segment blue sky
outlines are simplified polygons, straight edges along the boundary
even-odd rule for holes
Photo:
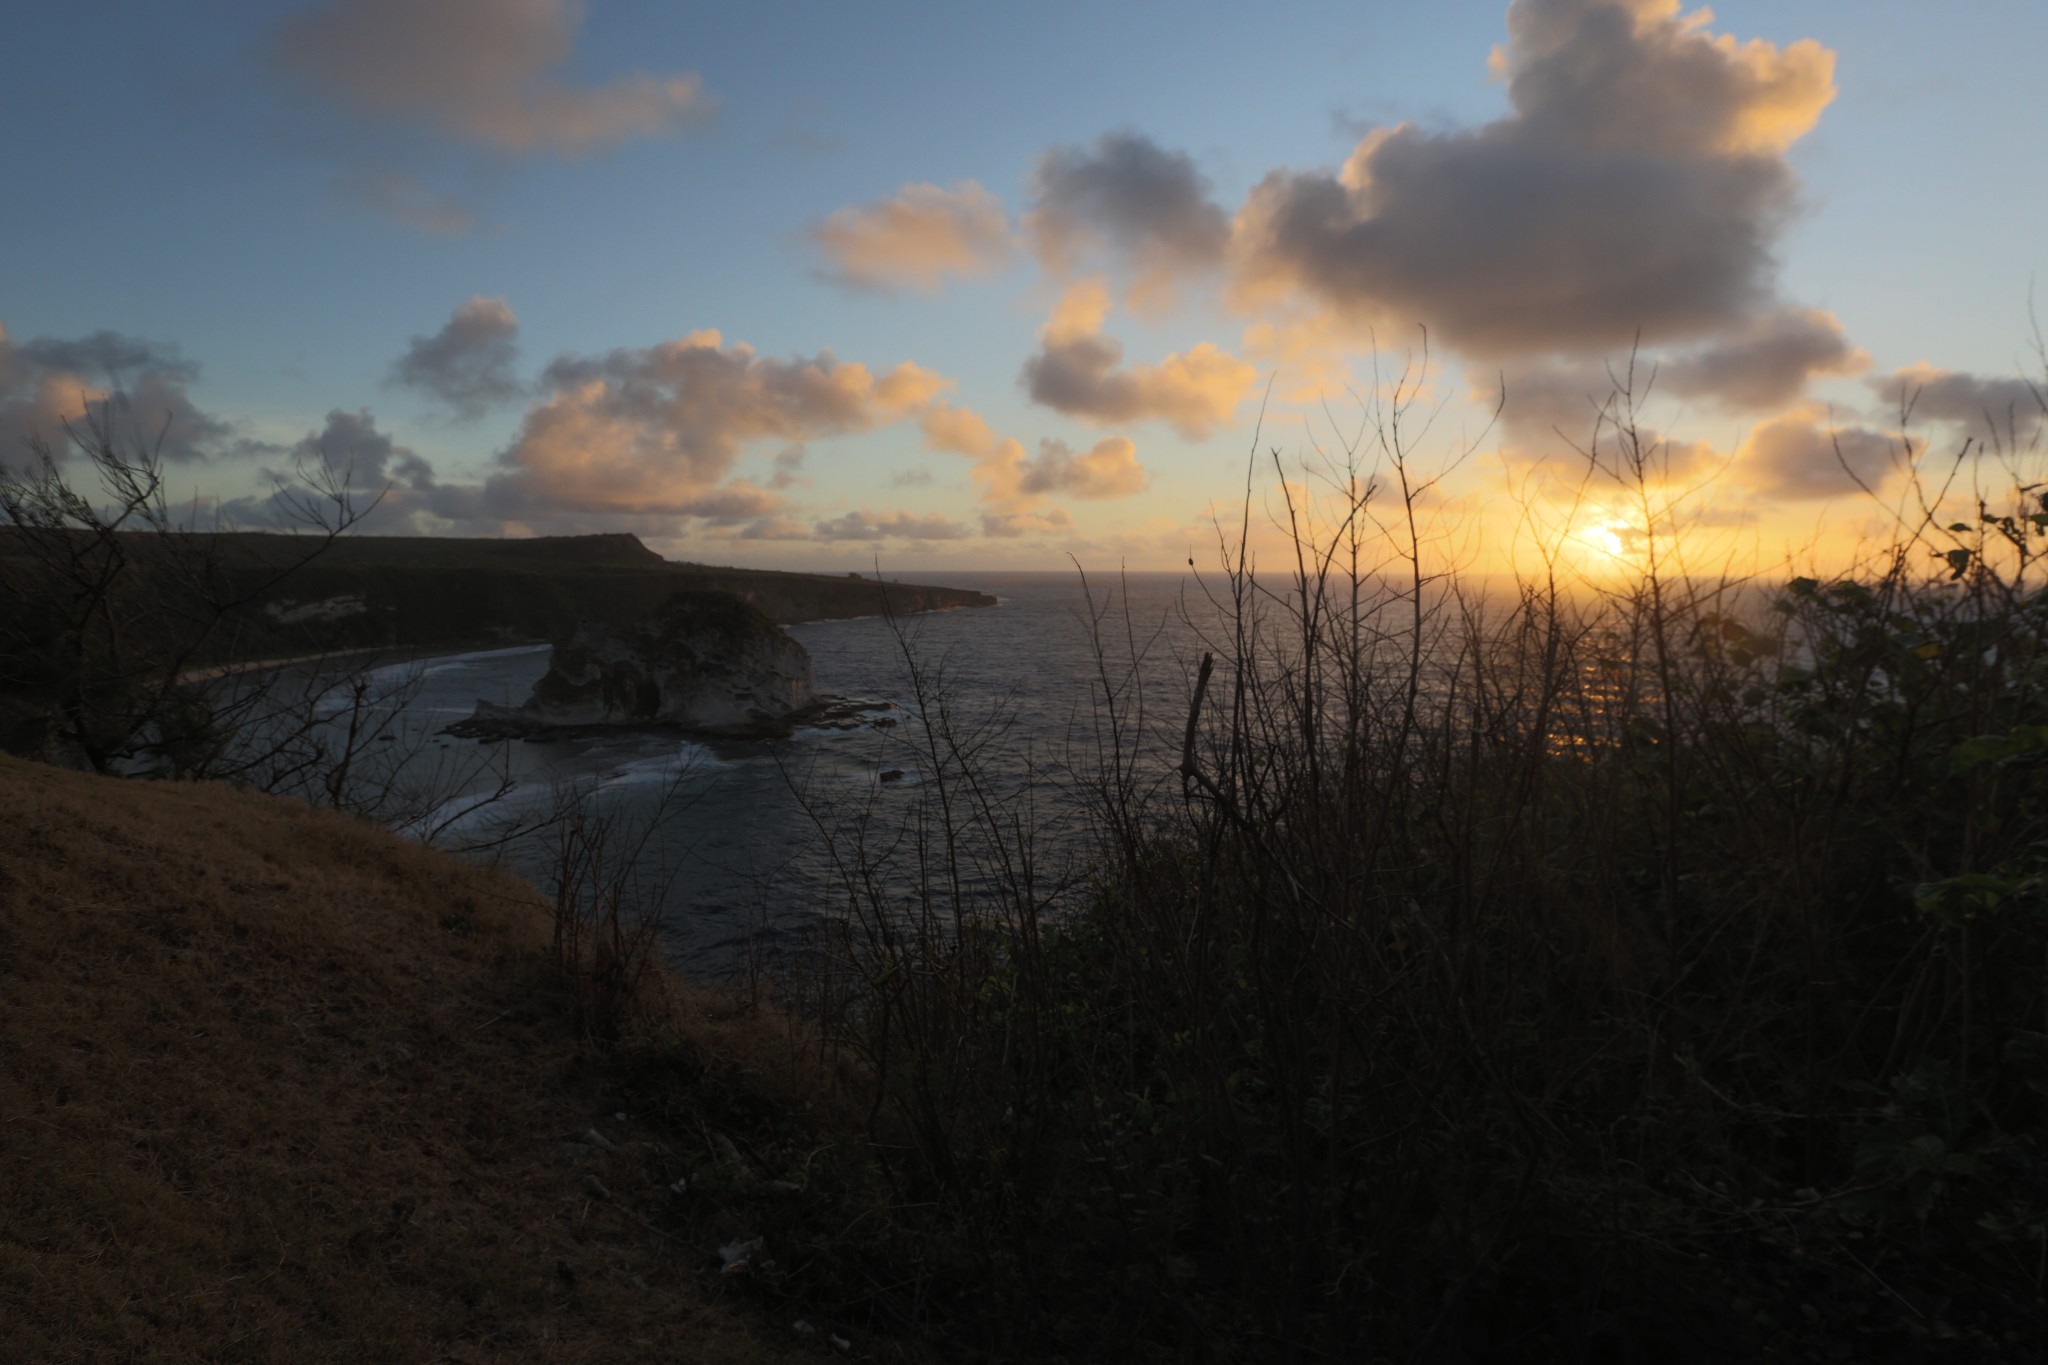
[[[0,155],[16,193],[0,227],[0,434],[13,446],[119,379],[152,425],[168,411],[195,437],[172,464],[172,484],[260,517],[265,473],[320,452],[399,485],[378,519],[386,531],[474,534],[630,529],[680,557],[801,566],[1178,562],[1240,479],[1263,392],[1274,389],[1265,443],[1307,453],[1385,352],[1431,328],[1440,439],[1487,433],[1444,491],[1482,519],[1490,488],[1557,455],[1539,392],[1575,397],[1617,357],[1628,308],[1688,390],[1652,416],[1694,469],[1718,469],[1723,523],[1750,527],[1761,550],[1802,536],[1834,506],[1817,432],[1877,454],[1890,376],[1919,364],[1935,446],[1968,438],[1973,412],[2010,399],[2029,362],[2028,290],[2048,244],[2048,190],[2033,167],[2048,108],[2034,69],[2048,45],[2048,10],[2037,3],[1735,3],[1690,18],[1660,0],[1527,0],[1506,4],[681,6],[598,0],[324,0],[323,4],[67,5],[16,16]],[[1792,387],[1729,378],[1791,329],[1808,369]],[[1634,187],[1711,207],[1696,221],[1671,204],[1645,214],[1640,258],[1601,243],[1642,209]],[[1561,173],[1621,190],[1579,217],[1548,198]],[[1357,146],[1399,126],[1361,189],[1336,174]],[[1326,194],[1346,218],[1281,241],[1277,213],[1306,214]],[[1506,374],[1509,420],[1491,425],[1465,395]],[[921,231],[889,236],[889,204],[924,206]],[[1614,93],[1655,61],[1676,63],[1644,89]],[[415,343],[438,340],[402,383],[394,369]],[[1683,129],[1724,117],[1735,131],[1704,142]],[[1498,268],[1545,287],[1473,286]],[[1753,212],[1725,211],[1724,184],[1757,197]],[[1047,222],[1080,244],[1059,260]],[[1614,258],[1604,284],[1571,273]]]

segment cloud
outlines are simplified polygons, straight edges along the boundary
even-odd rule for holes
[[[502,529],[479,508],[475,487],[439,484],[432,463],[378,428],[372,411],[334,409],[327,414],[321,428],[306,435],[289,448],[273,448],[273,453],[289,455],[293,469],[264,471],[278,490],[268,495],[238,498],[222,504],[221,513],[233,524],[264,526],[303,525],[306,494],[300,475],[323,467],[344,478],[358,512],[368,513],[378,534],[430,534],[444,524],[482,521],[487,530]]]
[[[1662,366],[1659,382],[1681,396],[1713,398],[1731,406],[1752,409],[1778,408],[1800,397],[1809,381],[1817,376],[1859,373],[1871,364],[1867,353],[1849,344],[1837,319],[1823,310],[1790,308],[1758,316],[1728,335]]]
[[[976,182],[967,181],[945,188],[929,184],[907,184],[892,199],[838,209],[813,228],[810,235],[830,263],[829,277],[848,285],[885,291],[906,287],[935,292],[949,276],[961,278],[985,275],[1004,263],[1012,245],[1006,212],[993,195]]]
[[[388,383],[419,390],[439,400],[465,421],[480,418],[491,406],[519,397],[525,388],[515,375],[518,323],[505,298],[476,296],[456,307],[447,323],[431,337],[414,336],[405,354],[394,364]]]
[[[330,0],[286,19],[268,52],[272,65],[347,106],[381,117],[424,125],[446,136],[511,153],[546,151],[569,157],[595,151],[629,138],[662,135],[684,120],[708,114],[713,104],[696,74],[634,75],[596,86],[567,85],[558,74],[572,58],[582,8],[571,0]]]
[[[2019,377],[1986,377],[1938,369],[1923,362],[1868,381],[1895,417],[1903,414],[1908,420],[1952,423],[1964,427],[1965,434],[1997,451],[2026,442],[2048,419],[2048,388]]]
[[[1061,440],[1040,440],[1038,456],[1028,458],[1020,441],[999,436],[980,415],[969,409],[934,403],[919,416],[927,448],[965,455],[975,459],[973,473],[985,499],[999,513],[1019,513],[1036,507],[1048,494],[1063,493],[1086,499],[1111,499],[1134,495],[1148,487],[1149,477],[1137,457],[1134,443],[1121,435],[1105,438],[1078,456]]]
[[[153,450],[168,462],[194,462],[231,453],[232,425],[199,409],[190,397],[189,386],[199,381],[200,366],[183,358],[176,347],[104,330],[78,339],[40,337],[17,344],[0,325],[0,462],[26,467],[30,437],[40,437],[60,459],[69,454],[68,424],[84,436],[87,405],[111,400],[114,434],[125,450]]]
[[[814,530],[818,538],[828,540],[879,541],[889,539],[924,541],[963,539],[970,534],[969,527],[936,514],[917,515],[907,512],[878,513],[865,510],[857,510],[835,518],[818,522]]]
[[[984,459],[994,455],[1003,442],[986,420],[973,410],[944,403],[934,403],[920,415],[920,426],[927,448]]]
[[[514,534],[630,527],[658,537],[677,534],[679,520],[693,520],[702,534],[721,539],[811,539],[815,533],[790,519],[784,487],[797,481],[807,439],[862,432],[918,413],[929,407],[948,381],[909,362],[881,375],[829,355],[777,361],[707,330],[649,348],[555,359],[543,372],[542,396],[531,404],[513,441],[495,457],[495,469],[481,482],[441,483],[430,464],[377,428],[369,411],[335,411],[289,453],[352,470],[352,486],[363,495],[391,486],[376,521],[384,531]],[[766,439],[781,443],[767,484],[729,476],[745,446]],[[934,538],[933,524],[872,517],[881,534]],[[243,500],[230,509],[245,519],[275,520],[281,504],[274,498]]]
[[[1054,147],[1041,158],[1034,177],[1035,204],[1025,223],[1040,262],[1055,275],[1070,275],[1086,261],[1106,256],[1139,272],[1138,301],[1165,301],[1177,276],[1219,265],[1230,238],[1229,216],[1209,198],[1207,181],[1188,155],[1164,149],[1140,134],[1118,132],[1105,135],[1088,147]]]
[[[1070,286],[1041,335],[1041,349],[1024,364],[1023,383],[1034,401],[1069,415],[1102,424],[1154,420],[1166,422],[1192,441],[1205,438],[1217,427],[1228,424],[1257,378],[1253,367],[1206,341],[1153,365],[1120,369],[1122,345],[1099,331],[1109,306],[1107,290],[1098,280]]]
[[[1098,442],[1086,452],[1077,455],[1062,440],[1042,439],[1038,456],[1027,460],[1015,441],[1003,443],[998,457],[976,472],[988,482],[996,501],[1017,501],[1060,491],[1084,499],[1113,499],[1135,495],[1148,487],[1148,475],[1136,457],[1134,442],[1117,435]]]
[[[811,529],[786,516],[775,515],[764,517],[751,523],[740,531],[735,538],[746,540],[807,540],[813,538]]]
[[[839,362],[828,352],[807,359],[773,360],[707,330],[649,348],[619,350],[597,358],[563,357],[543,373],[544,397],[529,408],[515,441],[497,456],[499,469],[485,485],[485,501],[508,516],[550,511],[666,513],[685,516],[726,477],[743,446],[760,439],[793,442],[866,431],[917,413],[947,387],[949,381],[908,361],[879,376],[862,364]]]
[[[1529,468],[1542,466],[1565,487],[1574,486],[1593,458],[1593,473],[1631,487],[1640,478],[1651,483],[1692,480],[1703,476],[1724,458],[1706,442],[1675,440],[1644,419],[1640,406],[1632,418],[1625,388],[1633,384],[1639,404],[1651,388],[1648,364],[1642,363],[1630,374],[1625,360],[1612,369],[1597,360],[1551,360],[1521,364],[1501,374],[1506,390],[1501,420],[1507,439],[1509,464]],[[1470,396],[1476,401],[1494,402],[1496,376],[1486,375]],[[1628,440],[1622,425],[1633,421],[1634,441]],[[1642,470],[1633,467],[1637,454],[1642,457]]]
[[[328,412],[322,431],[307,434],[291,451],[298,460],[325,464],[338,473],[346,473],[354,490],[373,494],[389,484],[416,491],[432,488],[435,483],[432,465],[411,448],[402,446],[377,428],[373,414],[366,408],[352,413],[339,409]]]
[[[1292,402],[1307,402],[1357,386],[1350,364],[1359,351],[1354,330],[1329,312],[1313,308],[1283,307],[1247,324],[1241,338],[1242,351],[1270,368],[1281,396]]]
[[[1802,410],[1780,415],[1758,426],[1743,442],[1737,453],[1737,467],[1746,482],[1766,497],[1784,500],[1824,499],[1858,492],[1857,480],[1876,490],[1902,453],[1896,440],[1885,433],[1860,426],[1829,429],[1810,411]]]
[[[504,534],[510,531],[576,531],[596,525],[589,513],[613,522],[624,516],[645,534],[672,534],[676,517],[697,518],[714,534],[730,534],[744,523],[773,526],[786,505],[783,495],[742,478],[705,489],[655,508],[597,508],[533,499],[521,490],[509,497],[507,484],[442,484],[428,461],[378,428],[371,411],[330,411],[321,430],[309,434],[289,450],[298,467],[325,465],[346,475],[360,505],[381,494],[375,529],[384,534],[445,534],[450,525],[472,533]],[[239,521],[279,524],[292,520],[290,494],[278,493],[261,498],[239,499],[224,510]],[[281,486],[292,482],[290,476],[274,471],[270,478]]]
[[[807,449],[801,445],[792,445],[778,452],[773,458],[774,471],[769,479],[769,487],[780,490],[806,482],[800,472],[807,458]]]
[[[1029,535],[1069,533],[1075,528],[1071,516],[1061,508],[1054,507],[1042,511],[1028,512],[985,513],[981,518],[981,529],[984,536],[997,539],[1014,539]]]
[[[413,176],[397,172],[355,172],[338,176],[333,183],[335,190],[345,199],[403,225],[438,236],[462,236],[474,230],[478,223],[473,212],[457,198],[435,191]]]
[[[1506,387],[1501,419],[1513,439],[1523,443],[1554,444],[1560,439],[1582,446],[1591,441],[1597,429],[1610,422],[1620,387],[1628,381],[1625,372],[1611,372],[1602,362],[1546,360],[1517,365],[1498,376]],[[1477,402],[1483,394],[1477,381],[1471,396]],[[1495,375],[1473,376],[1491,385]]]
[[[709,490],[684,504],[680,510],[684,514],[714,522],[731,523],[761,519],[780,512],[787,502],[781,494],[744,480],[736,480],[723,486]]]
[[[1505,356],[1557,350],[1598,350],[1706,336],[1746,319],[1773,300],[1772,240],[1795,206],[1796,182],[1783,152],[1812,126],[1833,95],[1833,54],[1809,40],[1778,46],[1711,35],[1701,15],[1681,16],[1678,0],[1515,0],[1508,13],[1509,43],[1495,57],[1513,112],[1476,129],[1433,134],[1411,125],[1376,129],[1359,143],[1340,173],[1275,171],[1251,191],[1233,226],[1233,296],[1249,310],[1306,299],[1357,326],[1422,323],[1470,355]]]

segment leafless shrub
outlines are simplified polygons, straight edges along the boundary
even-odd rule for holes
[[[2036,587],[2048,502],[2015,465],[1970,508],[1912,440],[1899,537],[1848,572],[1765,585],[1696,558],[1682,537],[1627,375],[1581,452],[1592,477],[1634,490],[1646,530],[1629,582],[1573,585],[1559,560],[1505,589],[1462,580],[1412,455],[1413,382],[1324,460],[1325,499],[1303,500],[1283,477],[1273,511],[1292,553],[1277,574],[1254,562],[1249,505],[1187,609],[1204,645],[1178,716],[1148,698],[1146,631],[1099,609],[1094,864],[1082,897],[1054,903],[1019,822],[975,780],[981,735],[945,705],[941,676],[912,658],[928,789],[907,820],[857,819],[840,843],[848,952],[825,1003],[872,1083],[871,1133],[922,1271],[876,1311],[916,1319],[922,1305],[1052,1355],[1078,1339],[1119,1358],[1209,1356],[1223,1339],[1251,1358],[1473,1358],[1599,1336],[1659,1358],[1724,1358],[1790,1332],[1884,1354],[1930,1331],[2038,1340],[2048,1156],[2036,1137],[2046,1088],[2048,622]],[[1783,1284],[1799,1285],[1857,1324],[1803,1317]],[[1938,1307],[1924,1288],[1969,1284]]]

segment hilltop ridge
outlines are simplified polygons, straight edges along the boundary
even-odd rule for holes
[[[0,964],[0,1254],[0,1359],[697,1361],[733,1365],[803,1357],[760,1319],[714,1299],[716,1231],[683,1242],[648,1225],[667,1205],[666,1181],[709,1158],[647,1120],[654,1102],[584,1044],[548,962],[548,907],[533,887],[337,813],[215,784],[135,782],[68,772],[0,755]],[[691,1075],[752,1038],[728,1036],[714,998],[671,993],[667,1008],[689,1039],[660,1054]]]
[[[193,664],[277,657],[315,648],[453,649],[562,638],[583,624],[623,625],[646,615],[679,590],[731,593],[780,623],[991,606],[997,599],[981,592],[869,577],[715,566],[666,560],[630,533],[509,539],[351,536],[337,538],[250,603]],[[211,555],[231,596],[239,583],[260,583],[314,548],[307,538],[261,531],[208,534],[121,533],[120,546],[144,572],[182,556]],[[24,545],[0,533],[0,570],[23,554]]]
[[[329,615],[325,622],[361,645],[431,648],[564,637],[588,622],[620,626],[645,616],[678,590],[731,593],[780,624],[890,613],[902,614],[994,605],[995,599],[983,593],[930,585],[887,582],[873,578],[711,566],[665,560],[630,534],[506,540],[449,540],[391,537],[346,537],[291,577],[263,610],[275,620],[325,604],[346,603],[349,616]]]

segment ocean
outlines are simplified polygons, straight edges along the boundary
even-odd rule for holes
[[[432,813],[409,821],[410,833],[508,865],[547,887],[560,825],[532,828],[573,798],[636,840],[638,899],[659,909],[669,959],[692,973],[713,978],[773,962],[846,909],[865,865],[890,897],[915,897],[922,839],[930,847],[940,795],[970,814],[968,897],[994,891],[982,862],[991,819],[1013,840],[1029,834],[1035,883],[1050,902],[1084,872],[1091,852],[1085,811],[1107,735],[1106,688],[1114,690],[1140,752],[1139,781],[1172,783],[1190,682],[1203,647],[1199,623],[1215,619],[1193,574],[1139,574],[1088,580],[1073,572],[920,575],[996,595],[999,606],[902,617],[811,622],[787,628],[811,655],[816,692],[892,704],[892,727],[806,728],[778,741],[708,741],[637,731],[538,741],[475,741],[438,734],[482,700],[516,706],[548,667],[547,645],[425,658],[379,670],[379,685],[407,684],[393,742],[408,752],[411,778],[440,785]],[[930,747],[934,732],[971,757],[974,782]]]

